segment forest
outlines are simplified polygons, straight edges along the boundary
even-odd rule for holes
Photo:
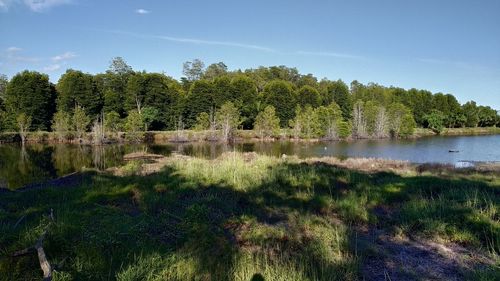
[[[135,132],[190,129],[197,130],[221,130],[224,139],[229,138],[234,129],[255,130],[260,137],[267,138],[277,135],[280,129],[287,129],[291,136],[298,138],[317,138],[328,139],[406,137],[411,135],[416,127],[429,128],[438,134],[445,128],[480,127],[491,127],[500,125],[500,116],[496,110],[488,106],[477,105],[473,100],[462,104],[451,94],[435,93],[421,89],[408,89],[371,83],[363,84],[355,80],[348,85],[341,80],[319,79],[311,74],[301,74],[297,69],[284,66],[260,67],[253,69],[230,71],[223,62],[214,63],[207,66],[197,58],[183,64],[183,76],[179,81],[163,73],[152,73],[144,71],[134,71],[122,57],[112,58],[108,71],[94,75],[77,70],[69,69],[62,75],[56,84],[51,83],[47,74],[27,70],[14,75],[10,80],[4,75],[0,75],[0,131],[20,133],[21,137],[30,131],[53,131],[61,138],[80,137],[87,132],[98,130],[110,132]]]

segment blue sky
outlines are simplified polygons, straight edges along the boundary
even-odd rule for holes
[[[303,74],[311,73],[320,78],[341,79],[349,83],[355,79],[363,83],[374,82],[388,86],[413,87],[454,94],[462,103],[471,99],[500,110],[500,1],[431,0],[399,1],[395,0],[309,1],[263,1],[259,0],[247,1],[191,1],[187,0],[151,1],[127,0],[0,0],[0,72],[10,77],[21,70],[30,69],[48,73],[54,83],[68,67],[91,73],[104,72],[113,56],[122,56],[136,70],[163,72],[176,78],[182,77],[182,62],[198,58],[207,64],[222,61],[231,69],[255,68],[259,66],[284,65],[298,68]]]

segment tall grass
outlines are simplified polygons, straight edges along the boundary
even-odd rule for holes
[[[13,259],[9,253],[32,245],[44,228],[50,208],[55,210],[55,222],[47,236],[45,245],[49,260],[56,265],[55,280],[249,280],[256,275],[268,280],[357,280],[362,278],[360,269],[364,253],[357,249],[356,233],[361,228],[377,227],[388,233],[456,243],[481,251],[497,261],[500,248],[499,191],[497,175],[463,174],[432,175],[432,171],[423,176],[407,173],[403,176],[392,172],[365,172],[344,168],[317,160],[281,159],[253,154],[227,153],[217,159],[171,158],[161,172],[139,177],[140,163],[128,164],[124,176],[89,173],[81,186],[73,188],[52,188],[0,195],[0,280],[38,280],[40,276],[35,254]],[[479,270],[470,277],[480,280],[499,272],[493,267]]]

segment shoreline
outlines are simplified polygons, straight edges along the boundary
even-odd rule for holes
[[[316,165],[324,164],[348,170],[369,173],[376,173],[385,172],[394,173],[400,175],[413,175],[432,174],[436,175],[455,174],[463,174],[463,175],[475,173],[486,174],[500,174],[500,162],[486,162],[482,161],[474,162],[474,165],[461,167],[448,163],[416,163],[404,160],[398,160],[385,158],[363,157],[354,157],[342,158],[329,156],[317,157],[300,158],[294,155],[273,156],[263,155],[253,152],[226,152],[213,159],[201,159],[210,163],[215,163],[226,160],[233,157],[244,159],[244,162],[251,162],[255,159],[260,158],[266,158],[279,163]],[[89,169],[87,168],[79,171],[75,171],[55,178],[49,178],[37,182],[33,182],[16,188],[0,188],[0,192],[21,192],[36,189],[43,189],[47,187],[70,187],[83,183],[84,175],[89,172],[95,172],[117,176],[128,176],[133,175],[146,176],[160,172],[163,168],[173,165],[179,161],[183,162],[197,160],[197,157],[175,153],[167,156],[158,154],[153,154],[145,152],[133,152],[123,156],[123,163],[120,165],[109,167],[103,170]]]
[[[179,143],[222,142],[214,137],[214,132],[210,131],[202,131],[186,130],[182,132],[176,131],[151,131],[145,132],[143,141],[135,143],[152,143],[156,144],[169,143]],[[356,139],[351,137],[344,139],[337,139],[333,140],[329,139],[313,138],[301,138],[297,139],[290,136],[287,129],[282,129],[279,135],[269,138],[262,139],[258,137],[258,133],[253,130],[237,130],[232,141],[236,143],[249,141],[262,142],[287,141],[298,142],[326,142],[345,141],[368,140],[377,140],[377,138],[370,138]],[[495,135],[500,134],[500,128],[496,127],[479,127],[475,128],[450,128],[444,129],[442,133],[438,135],[429,129],[423,128],[417,128],[413,135],[405,139],[415,139],[434,136],[464,136],[487,135]],[[67,144],[92,144],[92,133],[86,133],[85,137],[79,140],[70,137],[64,141],[60,141],[54,132],[39,131],[27,133],[26,143]],[[127,139],[127,133],[123,132],[107,134],[108,142],[101,145],[116,143],[134,143]],[[20,137],[18,133],[14,132],[2,132],[0,135],[0,144],[9,143],[20,143]],[[382,138],[386,140],[391,138]]]

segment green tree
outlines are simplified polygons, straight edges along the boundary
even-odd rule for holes
[[[111,61],[108,69],[105,74],[96,75],[95,78],[99,93],[103,93],[104,101],[104,112],[114,111],[118,113],[122,116],[124,116],[126,111],[125,108],[125,99],[128,80],[133,73],[132,67],[127,64],[123,58],[119,57],[114,57]]]
[[[235,96],[231,86],[231,79],[227,76],[221,76],[223,77],[218,77],[214,79],[212,83],[213,89],[213,96],[214,106],[217,108],[223,105],[226,101],[236,102]]]
[[[497,111],[488,106],[479,106],[478,109],[478,117],[479,119],[478,126],[483,127],[488,127],[495,126],[497,122],[498,114],[497,116]]]
[[[8,80],[6,75],[2,74],[0,74],[0,111],[5,109],[4,106],[5,101],[6,97],[6,91],[8,83]]]
[[[192,61],[188,61],[183,64],[183,73],[189,81],[195,81],[201,79],[202,75],[203,75],[204,71],[205,64],[200,60],[199,59],[195,59]]]
[[[158,109],[158,115],[155,121],[151,124],[152,129],[158,130],[163,128],[172,129],[175,127],[175,118],[181,114],[180,102],[182,98],[181,87],[175,80],[162,74],[156,73],[149,73],[144,75],[145,81],[145,86],[143,107],[152,107]]]
[[[265,105],[269,105],[273,106],[276,110],[277,115],[280,120],[280,126],[285,127],[294,116],[294,110],[296,103],[296,99],[294,91],[291,84],[288,82],[280,80],[275,80],[270,82],[265,86],[264,93],[264,97]]]
[[[480,120],[479,119],[479,111],[475,101],[470,101],[468,102],[462,106],[463,112],[465,116],[465,121],[466,119],[465,125],[468,127],[477,127]]]
[[[399,134],[400,137],[405,138],[412,136],[415,130],[416,124],[416,123],[411,113],[411,112],[406,113],[402,118]]]
[[[210,129],[212,121],[213,118],[206,112],[201,112],[196,118],[196,120],[195,124],[193,128],[194,130],[201,131]]]
[[[340,106],[340,108],[342,111],[342,117],[347,120],[351,118],[352,108],[353,105],[351,96],[349,92],[349,88],[342,80],[338,80],[331,83],[328,87],[328,93],[333,97],[333,101]],[[328,100],[323,102],[329,105],[332,101]]]
[[[427,121],[428,127],[429,128],[436,133],[439,134],[443,131],[446,117],[445,116],[441,111],[437,110],[433,110],[431,113],[426,115],[425,117]]]
[[[221,139],[222,141],[226,141],[230,140],[230,139],[240,123],[241,123],[241,118],[238,110],[232,102],[225,102],[216,113],[215,117],[216,123],[217,128],[220,129],[222,134]]]
[[[70,114],[64,111],[59,111],[54,114],[54,116],[52,122],[52,130],[57,136],[59,141],[65,141],[68,136],[69,132],[71,129],[71,118]]]
[[[274,106],[266,106],[263,111],[259,112],[255,119],[254,125],[254,129],[258,132],[258,134],[262,139],[269,138],[279,133],[280,125],[280,121],[276,114]]]
[[[144,126],[143,119],[140,113],[136,110],[133,110],[129,111],[127,116],[125,120],[125,129],[127,133],[126,136],[127,140],[134,142],[139,142],[143,140],[144,136],[144,130],[143,132]]]
[[[153,122],[158,121],[159,113],[158,109],[157,109],[153,107],[145,107],[140,114],[141,114],[144,125],[144,130],[147,131],[149,127]]]
[[[127,82],[125,100],[125,110],[130,111],[128,110],[136,109],[140,114],[143,107],[146,94],[146,90],[145,73],[138,72],[131,75]]]
[[[227,74],[227,66],[222,62],[217,62],[219,63],[214,63],[209,65],[202,75],[203,79],[207,79],[212,80],[219,77],[223,76]]]
[[[393,137],[407,137],[412,135],[416,126],[416,122],[414,120],[413,115],[410,109],[400,103],[394,103],[389,106],[388,110],[389,120],[389,128],[390,132]]]
[[[90,117],[86,114],[84,109],[81,106],[77,105],[74,110],[73,113],[72,123],[74,131],[76,132],[76,137],[80,140],[81,140],[85,132],[87,132],[88,127],[91,121]]]
[[[7,119],[5,108],[6,89],[8,84],[8,80],[6,75],[0,74],[0,132],[3,131],[6,125],[5,122]]]
[[[239,109],[241,113],[243,129],[251,129],[258,113],[258,109],[259,105],[258,98],[257,87],[254,81],[248,77],[243,75],[236,75],[231,81],[231,88],[233,101]]]
[[[32,119],[32,118],[24,113],[21,113],[17,115],[16,122],[18,131],[23,145],[25,144],[27,134],[30,130]]]
[[[297,97],[297,104],[302,105],[300,106],[305,106],[309,105],[313,107],[318,107],[321,103],[321,98],[319,92],[314,88],[310,86],[306,85],[299,89]]]
[[[337,129],[339,138],[344,139],[348,138],[352,133],[352,127],[350,123],[344,120],[339,120],[337,123]]]
[[[431,112],[432,108],[432,93],[424,90],[411,89],[407,92],[410,100],[411,107],[414,117],[414,119],[419,126],[424,127],[426,122],[425,116]]]
[[[90,116],[96,116],[102,111],[102,98],[94,84],[93,76],[89,74],[86,74],[80,71],[69,69],[61,77],[58,82],[56,87],[57,91],[57,110],[72,113],[76,105],[78,105],[85,109],[86,114]]]
[[[445,123],[444,125],[449,128],[452,128],[458,126],[460,127],[461,120],[463,120],[463,114],[461,106],[457,99],[452,95],[447,93],[446,97],[449,110],[449,112],[445,118]]]
[[[48,75],[43,74],[33,71],[24,71],[15,75],[8,84],[5,94],[5,105],[11,129],[15,127],[15,118],[22,113],[32,118],[31,129],[45,130],[50,128],[51,122],[55,107],[55,90],[53,86],[49,81]]]
[[[322,137],[329,140],[335,140],[340,138],[339,133],[339,122],[343,121],[341,108],[335,103],[333,101],[330,105],[326,106],[322,106],[318,107],[315,111],[316,117],[318,121],[318,129],[317,134]]]
[[[189,127],[192,127],[196,121],[196,117],[203,112],[209,112],[215,108],[213,84],[207,80],[198,80],[193,83],[191,87],[190,91],[185,101],[184,113],[186,125]]]
[[[365,103],[364,104],[364,115],[366,122],[366,130],[368,135],[374,136],[377,120],[378,115],[379,107],[378,103],[370,100]]]
[[[289,121],[289,125],[292,129],[294,138],[300,138],[300,137],[308,139],[318,136],[320,131],[320,126],[316,112],[310,105],[305,106],[307,107],[302,108],[297,105],[296,113],[294,119]]]
[[[116,112],[112,111],[107,113],[104,116],[104,124],[105,130],[111,132],[115,133],[120,131],[122,128],[122,121],[119,114]]]

